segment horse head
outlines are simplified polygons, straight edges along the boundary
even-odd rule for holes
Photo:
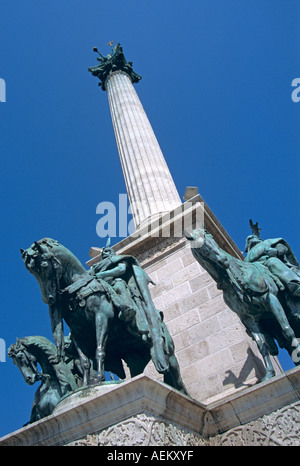
[[[31,417],[29,422],[33,422],[51,414],[54,408],[63,396],[77,388],[76,380],[70,367],[63,361],[57,364],[53,363],[51,360],[56,354],[56,347],[51,341],[44,337],[40,336],[31,336],[18,339],[16,343],[11,345],[8,350],[8,354],[13,360],[21,372],[25,381],[32,386],[37,381],[42,381],[35,394],[34,409],[32,410]],[[37,363],[41,367],[41,372],[38,371]]]
[[[45,238],[35,242],[31,247],[25,250],[20,250],[26,269],[35,276],[40,286],[43,301],[51,306],[55,304],[60,290],[71,283],[75,274],[81,274],[87,272],[77,258],[66,248],[57,241],[50,238]]]
[[[62,267],[60,262],[54,253],[53,253],[50,241],[55,241],[48,239],[43,239],[39,241],[35,241],[27,250],[20,249],[21,253],[26,269],[35,276],[39,284],[41,290],[42,298],[44,302],[51,305],[55,303],[59,287],[59,283],[62,273]]]
[[[191,233],[185,230],[185,235],[188,240],[191,241],[191,250],[195,258],[212,277],[215,281],[220,282],[220,277],[224,275],[230,264],[229,263],[227,255],[218,245],[211,234],[206,231],[202,228],[196,229]]]
[[[23,339],[17,339],[16,343],[11,345],[8,349],[8,356],[12,358],[14,364],[18,367],[22,374],[26,383],[32,385],[37,381],[41,380],[41,375],[38,371],[37,364],[37,360],[35,356],[29,352],[26,346],[23,342]]]

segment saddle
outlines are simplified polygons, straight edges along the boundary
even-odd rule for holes
[[[104,293],[110,298],[114,305],[118,308],[122,307],[122,303],[118,295],[113,289],[106,281],[102,279],[98,279],[94,276],[87,274],[83,275],[85,276],[79,278],[73,283],[67,287],[62,290],[62,293],[67,293],[70,297],[71,304],[71,308],[74,309],[76,303],[78,303],[80,307],[84,307],[86,303],[86,299],[91,295],[99,292]]]
[[[79,301],[79,306],[85,306],[85,299],[89,296],[93,294],[98,292],[111,294],[111,290],[109,285],[103,280],[100,280],[89,274],[85,274],[83,277],[79,278],[73,283],[67,287],[62,290],[62,293],[67,293],[74,302],[74,300]]]
[[[268,291],[269,287],[265,277],[266,276],[273,279],[267,268],[260,264],[253,264],[253,262],[249,268],[248,264],[242,263],[240,269],[239,278],[235,277],[241,287],[245,292],[249,292],[256,295],[263,295]]]

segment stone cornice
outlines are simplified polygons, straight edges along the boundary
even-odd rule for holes
[[[138,258],[141,263],[144,263],[140,256],[142,251],[148,250],[149,252],[152,247],[156,248],[159,253],[163,254],[165,249],[169,251],[170,249],[184,247],[187,241],[183,233],[183,227],[181,237],[174,236],[173,233],[177,224],[184,225],[189,222],[190,217],[193,221],[189,228],[196,228],[196,213],[197,209],[203,210],[203,217],[205,229],[212,234],[214,238],[220,247],[233,256],[243,260],[243,255],[201,196],[199,194],[169,213],[162,216],[158,226],[149,230],[149,227],[152,225],[149,219],[149,224],[140,229],[136,230],[133,235],[129,236],[113,246],[112,246],[117,254],[129,254]],[[89,255],[93,258],[85,263],[90,267],[101,260],[101,248],[91,248]],[[170,232],[169,236],[164,235],[166,231]],[[185,205],[191,206],[186,210]],[[184,218],[189,218],[186,223]],[[155,220],[154,224],[158,224]]]
[[[295,368],[249,388],[244,388],[231,395],[222,398],[215,402],[205,400],[203,404],[184,395],[170,387],[143,374],[116,385],[109,391],[100,394],[95,392],[81,397],[77,403],[66,403],[61,407],[57,406],[55,413],[41,420],[31,424],[0,439],[0,446],[53,445],[64,445],[85,436],[122,422],[131,417],[143,413],[158,416],[162,421],[186,428],[191,432],[199,435],[204,439],[208,439],[235,427],[243,425],[281,409],[299,402],[300,398],[300,368]]]

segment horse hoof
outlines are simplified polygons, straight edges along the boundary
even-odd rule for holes
[[[93,377],[90,377],[89,381],[89,385],[101,385],[104,381],[105,383],[105,376],[99,375],[97,375]]]
[[[275,376],[275,371],[268,371],[264,377],[259,381],[259,383],[262,382],[269,380]]]

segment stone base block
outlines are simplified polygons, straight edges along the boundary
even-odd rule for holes
[[[164,384],[145,375],[138,376],[128,381],[103,388],[97,386],[83,390],[63,400],[56,408],[52,415],[23,428],[0,439],[0,446],[49,445],[146,446],[185,446],[260,445],[300,445],[300,368],[295,368],[268,381],[238,391],[232,395],[206,405],[192,399],[184,395]]]
[[[112,387],[103,393],[95,388],[88,389],[85,395],[83,390],[80,397],[75,400],[71,395],[69,404],[65,399],[57,406],[53,414],[0,439],[0,445],[59,445],[76,444],[84,445],[88,444],[107,445],[164,445],[164,441],[169,445],[177,445],[188,444],[197,445],[202,443],[201,431],[203,430],[206,407],[164,384],[144,375],[141,375]]]

